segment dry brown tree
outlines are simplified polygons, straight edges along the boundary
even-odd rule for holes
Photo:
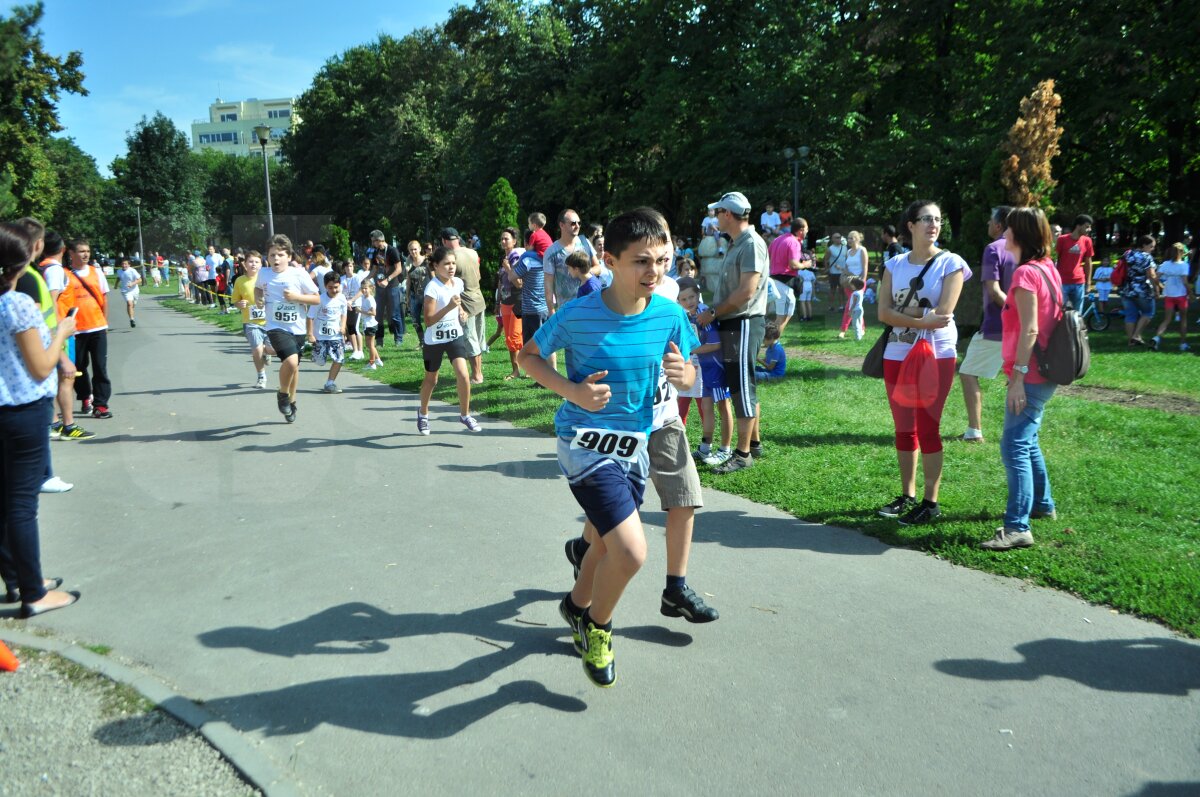
[[[1057,115],[1062,103],[1061,97],[1055,93],[1053,78],[1039,82],[1032,94],[1021,100],[1019,117],[1010,129],[1002,149],[1009,154],[1001,169],[1001,180],[1007,192],[1009,202],[1016,207],[1044,207],[1056,183],[1052,176],[1051,160],[1060,152],[1059,142],[1064,130],[1057,125]]]

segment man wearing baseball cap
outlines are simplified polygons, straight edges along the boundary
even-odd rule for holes
[[[754,367],[758,350],[764,339],[770,265],[766,243],[750,223],[751,204],[741,192],[729,192],[707,207],[716,211],[719,229],[730,236],[731,243],[723,261],[708,310],[698,316],[697,323],[702,326],[716,321],[721,343],[721,354],[737,421],[737,448],[730,460],[714,469],[720,473],[727,473],[750,467],[755,456],[762,455],[758,429],[758,407]]]
[[[467,319],[463,326],[471,364],[471,383],[482,384],[484,380],[482,370],[482,353],[484,349],[486,310],[484,297],[480,289],[480,260],[477,252],[471,248],[462,246],[459,232],[453,227],[442,228],[440,236],[443,246],[453,251],[456,262],[456,275],[464,282],[464,289],[461,295],[462,308],[467,314]]]

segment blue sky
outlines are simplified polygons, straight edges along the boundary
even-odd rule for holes
[[[452,0],[293,0],[285,4],[268,0],[46,0],[41,29],[47,50],[59,57],[72,50],[82,51],[88,96],[65,95],[60,102],[60,119],[66,129],[59,135],[72,136],[81,148],[94,157],[105,175],[112,160],[125,152],[125,135],[145,116],[161,111],[189,136],[191,121],[207,117],[207,107],[219,96],[223,101],[300,95],[325,61],[354,45],[369,42],[383,32],[398,37],[445,20],[451,7],[468,3]]]

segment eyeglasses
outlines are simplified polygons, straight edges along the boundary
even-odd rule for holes
[[[565,220],[564,223],[570,226],[578,226],[582,223],[578,220]]]
[[[927,214],[917,217],[916,221],[929,225],[936,226],[941,224],[943,218]]]

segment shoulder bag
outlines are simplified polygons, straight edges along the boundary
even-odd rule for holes
[[[879,337],[865,357],[861,369],[862,373],[866,376],[876,378],[884,378],[884,353],[889,337],[893,330],[892,326],[886,324]],[[903,313],[916,296],[918,291],[923,284],[923,278],[937,258],[946,253],[943,251],[931,258],[922,269],[918,276],[913,279],[910,284],[911,289],[904,305],[899,308],[899,312]],[[881,302],[884,297],[880,297]]]

